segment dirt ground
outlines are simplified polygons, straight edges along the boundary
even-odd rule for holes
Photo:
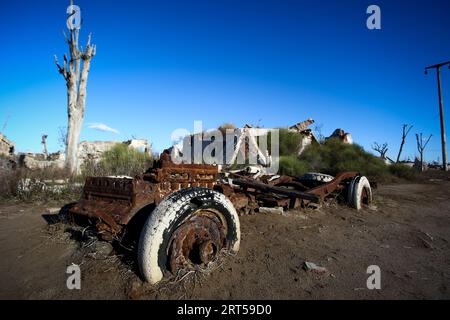
[[[375,192],[374,207],[359,212],[336,204],[315,211],[301,212],[289,212],[286,216],[261,214],[241,217],[242,240],[241,249],[237,256],[226,259],[209,275],[190,274],[184,279],[167,281],[155,287],[141,282],[132,254],[119,253],[127,250],[116,250],[108,255],[100,253],[105,244],[80,239],[86,238],[84,233],[67,232],[67,226],[60,223],[49,225],[42,215],[52,211],[48,205],[40,205],[9,203],[0,205],[0,299],[446,299],[450,298],[450,180],[430,180],[422,184],[400,184],[380,185]],[[73,263],[80,265],[82,277],[81,290],[68,290],[66,286],[66,268]],[[371,265],[378,265],[381,270],[381,290],[368,290],[366,284],[368,276],[367,267]],[[329,273],[321,274],[303,270],[305,260],[326,268]]]

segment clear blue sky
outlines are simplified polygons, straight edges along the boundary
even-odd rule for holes
[[[89,79],[86,115],[81,140],[123,140],[133,137],[150,139],[157,151],[169,146],[171,132],[179,127],[193,130],[193,120],[203,120],[206,128],[213,128],[224,122],[260,124],[266,127],[287,126],[310,117],[323,125],[323,133],[329,136],[335,128],[342,128],[352,133],[356,142],[368,149],[374,141],[389,143],[391,158],[397,153],[403,122],[415,125],[405,149],[405,157],[416,154],[414,133],[434,134],[426,158],[432,161],[440,156],[440,135],[436,79],[434,73],[425,76],[422,69],[427,65],[450,59],[450,1],[360,1],[356,0],[314,1],[215,0],[103,1],[75,0],[82,10],[81,44],[85,42],[88,33],[92,32],[97,48]],[[5,134],[16,143],[18,151],[41,151],[40,136],[46,132],[50,151],[58,150],[58,128],[67,124],[65,83],[54,66],[53,55],[61,56],[68,51],[61,31],[65,29],[67,1],[55,0],[0,1],[0,127],[10,114]],[[371,4],[380,5],[382,13],[382,30],[371,31],[366,28],[366,8]],[[444,101],[447,105],[447,126],[450,113],[450,69],[442,71]],[[119,134],[89,129],[89,123],[102,123],[117,130]]]

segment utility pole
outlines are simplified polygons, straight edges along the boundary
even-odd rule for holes
[[[428,74],[428,70],[431,69],[436,69],[437,74],[439,103],[440,113],[441,137],[442,145],[443,171],[448,171],[447,161],[446,142],[445,125],[444,120],[443,99],[442,94],[442,90],[440,74],[440,68],[443,66],[449,65],[449,69],[450,67],[450,61],[445,61],[447,62],[440,63],[435,65],[429,66],[425,68],[425,74]]]

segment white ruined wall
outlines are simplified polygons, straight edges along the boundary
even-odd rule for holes
[[[146,139],[132,139],[124,142],[120,141],[96,141],[90,142],[86,141],[79,143],[78,150],[78,171],[80,168],[87,160],[91,161],[96,162],[100,161],[103,153],[111,149],[115,145],[121,143],[128,145],[130,147],[142,152],[145,152],[151,155],[151,146]]]

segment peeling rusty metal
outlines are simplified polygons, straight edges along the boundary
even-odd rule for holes
[[[101,177],[90,177],[86,179],[82,197],[78,203],[71,208],[71,213],[99,220],[97,225],[101,225],[105,234],[109,233],[114,236],[120,234],[136,213],[147,206],[160,203],[168,195],[183,188],[194,187],[200,187],[213,188],[217,181],[219,168],[207,165],[178,165],[166,160],[162,159],[157,167],[133,179],[125,178]]]
[[[309,190],[305,193],[313,194],[321,197],[322,198],[334,192],[342,187],[342,182],[353,178],[359,174],[356,172],[344,172],[339,174],[333,179],[333,180],[329,182]]]

